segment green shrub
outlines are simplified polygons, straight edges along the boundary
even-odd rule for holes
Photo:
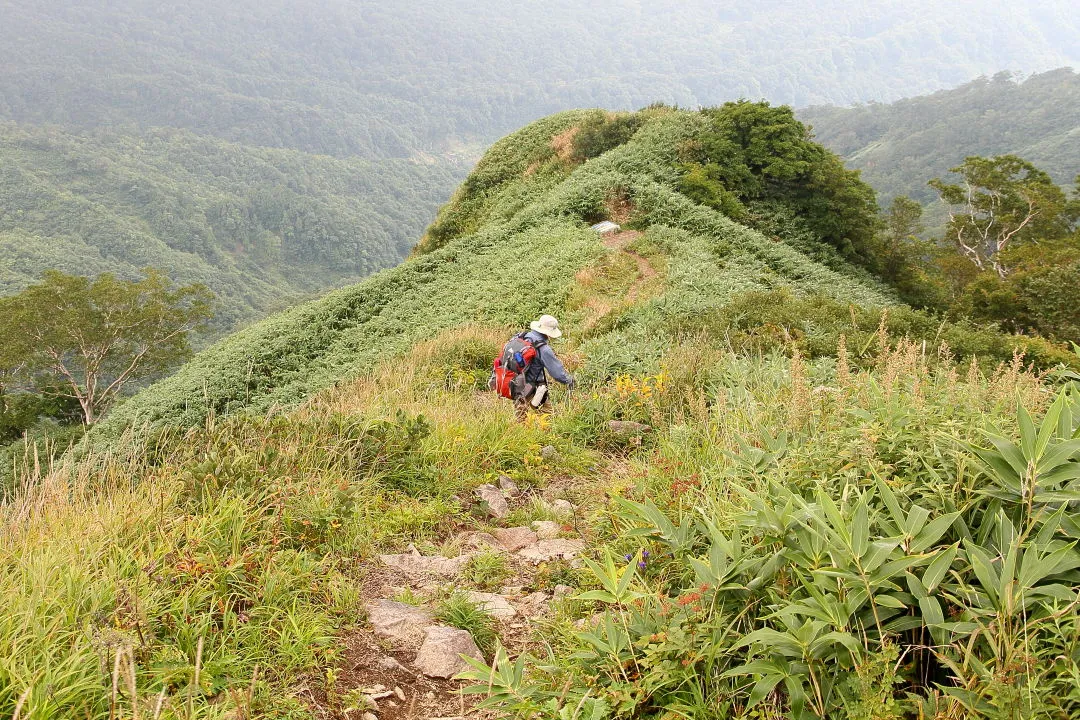
[[[575,161],[582,162],[600,155],[628,142],[642,125],[644,120],[639,114],[624,113],[611,116],[607,115],[596,115],[581,125],[573,140],[573,157]]]
[[[810,358],[835,355],[841,335],[845,336],[848,349],[859,363],[872,363],[880,346],[878,333],[883,321],[887,336],[894,338],[907,338],[927,345],[927,353],[937,354],[940,344],[945,343],[954,359],[961,360],[974,356],[992,362],[1010,362],[1016,352],[1023,352],[1026,361],[1045,371],[1059,365],[1074,366],[1077,359],[1064,349],[1038,337],[1006,335],[993,328],[980,327],[968,322],[952,321],[902,306],[880,311],[843,303],[819,295],[799,297],[787,291],[745,293],[732,297],[726,305],[699,317],[680,317],[672,321],[671,331],[678,334],[695,335],[702,333],[731,344],[736,351],[763,353],[794,346]]]
[[[502,582],[513,574],[505,556],[501,553],[493,551],[482,551],[469,558],[464,567],[462,573],[463,578],[483,590],[496,590],[501,587]]]
[[[897,718],[948,712],[949,717],[1071,717],[1080,711],[1080,700],[1071,689],[1077,671],[1076,583],[1080,580],[1075,481],[1080,455],[1080,393],[1064,390],[1038,423],[1022,407],[1008,418],[1002,398],[1039,397],[1036,379],[1018,374],[1002,386],[959,385],[951,373],[916,369],[890,379],[889,370],[844,380],[844,400],[805,396],[813,423],[797,423],[796,409],[783,402],[803,382],[794,362],[739,376],[744,395],[733,395],[707,427],[695,430],[696,442],[658,448],[648,467],[674,481],[668,491],[639,487],[636,499],[616,498],[599,526],[611,528],[599,561],[587,561],[594,588],[577,596],[602,608],[602,616],[552,656],[511,661],[499,653],[492,666],[470,673],[502,714],[556,718],[573,708],[596,707],[620,716],[746,717]],[[782,438],[753,427],[758,422],[797,428]],[[697,482],[690,482],[683,462],[700,464]],[[1001,429],[986,436],[979,431],[990,416]],[[709,446],[727,449],[711,457],[700,454]],[[773,384],[782,369],[790,379]]]
[[[438,620],[453,627],[469,632],[477,646],[486,657],[492,657],[498,639],[494,619],[477,604],[469,600],[464,594],[454,593],[438,605],[435,615]]]

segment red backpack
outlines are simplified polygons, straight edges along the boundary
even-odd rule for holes
[[[525,337],[526,331],[514,336],[505,344],[501,354],[494,361],[494,388],[501,397],[512,399],[527,397],[534,389],[526,380],[526,372],[533,363],[538,361],[540,347],[545,343],[541,342],[535,343]]]

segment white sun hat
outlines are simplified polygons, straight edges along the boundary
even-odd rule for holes
[[[550,315],[542,315],[539,319],[530,323],[530,328],[534,331],[538,332],[550,338],[558,338],[562,336],[558,321],[556,318]]]

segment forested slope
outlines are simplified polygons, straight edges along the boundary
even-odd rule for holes
[[[1059,184],[1070,186],[1080,171],[1080,73],[1066,68],[1018,79],[1007,72],[973,81],[956,88],[886,104],[873,104],[847,108],[818,106],[800,110],[799,117],[813,126],[817,139],[842,156],[850,166],[859,169],[885,202],[900,193],[925,201],[937,197],[926,183],[932,178],[943,177],[969,155],[989,156],[1015,154],[1050,173]]]
[[[44,268],[91,275],[109,271],[130,278],[147,266],[159,267],[180,282],[205,282],[219,297],[216,326],[225,330],[316,292],[397,264],[428,221],[433,208],[448,195],[460,170],[456,166],[397,159],[330,158],[288,150],[244,146],[179,130],[156,130],[134,135],[109,132],[81,135],[54,129],[9,124],[0,124],[0,293],[11,293],[35,281]]]

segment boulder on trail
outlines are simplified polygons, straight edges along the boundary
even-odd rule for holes
[[[422,642],[424,629],[435,622],[431,613],[422,608],[385,599],[377,599],[366,604],[367,616],[376,636],[392,641],[395,645],[406,648],[416,648]]]
[[[467,593],[467,598],[472,602],[478,605],[479,609],[495,618],[506,619],[516,616],[517,612],[507,599],[497,594],[471,591]]]
[[[500,544],[504,548],[509,552],[515,552],[523,548],[536,543],[539,535],[528,528],[524,527],[512,527],[495,529],[492,534]]]
[[[456,628],[441,626],[433,626],[425,629],[425,637],[413,663],[416,668],[426,676],[436,678],[450,678],[471,667],[460,657],[464,655],[483,661],[483,656],[468,632]]]
[[[652,427],[646,424],[629,421],[612,420],[608,423],[610,431],[616,434],[629,436],[634,435],[641,435],[652,431]]]
[[[486,504],[488,512],[492,517],[499,518],[505,517],[509,512],[509,508],[503,492],[493,485],[487,484],[476,487],[475,491],[477,496]]]

